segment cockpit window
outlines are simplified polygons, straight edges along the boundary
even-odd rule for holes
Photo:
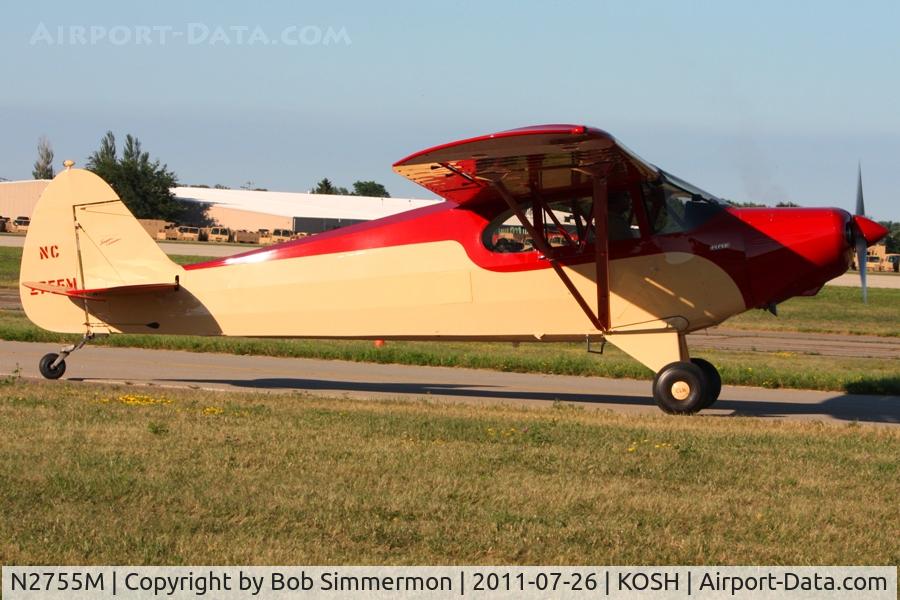
[[[626,190],[611,190],[608,194],[608,234],[611,241],[639,238],[640,232],[634,203],[630,193]]]
[[[535,223],[534,211],[539,210],[538,220],[551,247],[585,247],[594,243],[594,227],[592,218],[593,196],[579,196],[574,198],[558,199],[547,203],[548,211],[537,208],[530,202],[523,204],[522,209],[530,223]],[[532,251],[534,247],[532,238],[510,209],[493,218],[483,233],[483,242],[488,249],[495,252],[510,253]],[[609,239],[613,241],[640,238],[640,231],[631,196],[626,190],[610,192],[608,198],[609,208],[608,217]]]
[[[655,182],[643,185],[645,208],[652,231],[656,234],[668,234],[690,231],[700,226],[723,209],[716,197],[669,174],[662,172],[660,178]]]

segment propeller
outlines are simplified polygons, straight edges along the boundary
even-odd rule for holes
[[[856,259],[859,272],[863,299],[863,302],[867,304],[867,242],[866,238],[861,231],[857,231],[855,237]],[[864,200],[861,173],[861,165],[858,165],[858,179],[855,216],[865,216]],[[859,228],[857,223],[857,230]]]
[[[863,299],[867,304],[867,247],[877,243],[889,234],[889,230],[880,224],[866,217],[865,214],[861,173],[861,167],[858,171],[857,198],[856,211],[852,218],[852,225],[849,232],[849,240],[856,251],[856,258],[859,269]]]

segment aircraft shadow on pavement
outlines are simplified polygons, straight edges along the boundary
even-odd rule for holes
[[[605,405],[654,406],[652,397],[593,394],[580,394],[490,389],[485,386],[474,387],[463,384],[421,383],[358,382],[295,378],[217,379],[184,378],[163,380],[169,382],[223,385],[261,390],[329,391],[336,394],[359,392],[417,396],[426,398],[430,396],[517,401],[522,400],[569,402]],[[726,389],[712,409],[732,411],[730,415],[706,411],[706,415],[731,416],[779,417],[826,415],[838,420],[881,423],[900,423],[900,396],[837,395],[820,403],[782,402],[729,399]]]

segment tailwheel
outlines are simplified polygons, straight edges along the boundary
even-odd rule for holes
[[[690,362],[679,361],[671,363],[660,370],[654,379],[653,388],[654,399],[662,410],[670,414],[693,414],[705,407],[710,395],[710,384],[703,370],[697,365]]]
[[[708,394],[706,403],[700,408],[706,408],[714,404],[717,400],[721,392],[722,382],[721,377],[715,366],[703,359],[699,358],[691,358],[691,362],[695,365],[700,368],[707,380],[708,386]]]
[[[65,373],[66,367],[65,359],[72,353],[82,348],[91,340],[96,336],[90,329],[78,343],[63,347],[58,353],[50,353],[43,356],[39,363],[39,369],[42,376],[48,379],[58,379]]]
[[[65,359],[61,359],[59,355],[55,353],[48,353],[42,357],[39,363],[39,369],[42,376],[48,379],[58,379],[65,373],[66,367]]]

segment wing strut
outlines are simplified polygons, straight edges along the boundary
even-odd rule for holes
[[[592,174],[593,182],[593,198],[595,237],[595,257],[598,316],[602,331],[608,331],[610,327],[609,294],[609,266],[608,235],[608,207],[607,180],[604,174]]]
[[[596,314],[560,264],[557,254],[545,236],[544,227],[539,228],[530,221],[513,195],[509,192],[500,179],[488,179],[491,185],[510,208],[532,238],[534,246],[550,263],[556,273],[596,329],[607,332],[610,328],[607,218],[607,188],[605,171],[585,172],[593,178],[593,218],[595,233],[596,274],[597,296],[597,309]],[[534,195],[535,205],[551,213],[551,219],[561,228],[556,218],[538,195]],[[565,233],[566,238],[572,238]],[[532,213],[537,215],[539,210]]]

